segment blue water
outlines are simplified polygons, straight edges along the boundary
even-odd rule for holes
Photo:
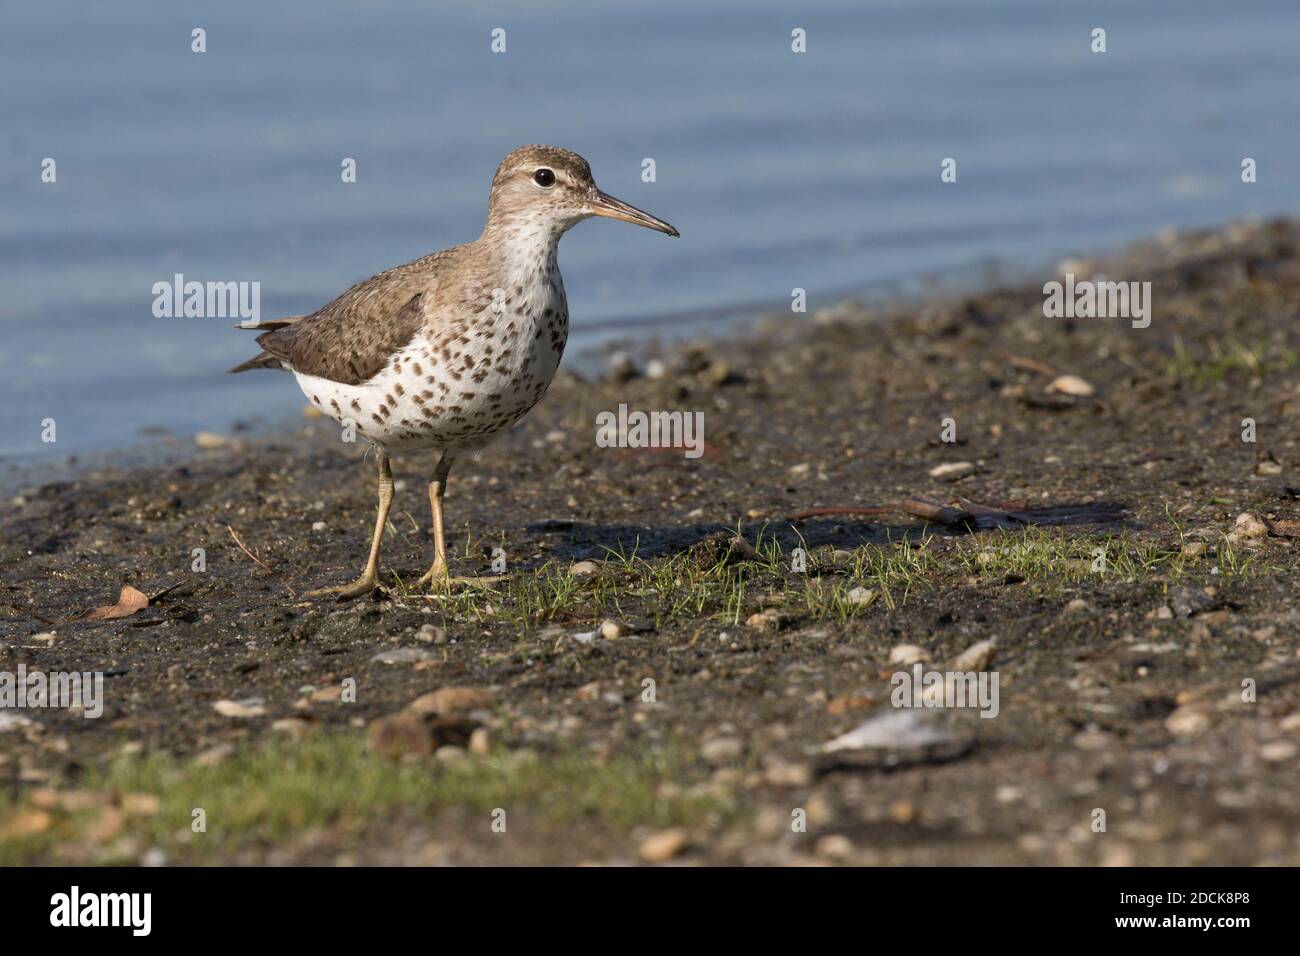
[[[263,316],[309,312],[364,276],[479,234],[491,171],[519,143],[550,142],[583,152],[603,188],[676,224],[681,240],[605,220],[580,224],[560,247],[577,345],[623,327],[654,336],[676,318],[749,302],[784,309],[795,286],[815,302],[906,277],[951,275],[989,258],[1019,265],[1111,245],[1165,228],[1292,212],[1300,195],[1300,5],[1291,0],[1105,0],[1083,4],[1019,0],[900,0],[896,2],[594,3],[284,2],[43,2],[5,5],[0,51],[0,461],[79,453],[139,442],[147,429],[226,431],[235,421],[273,421],[294,415],[304,402],[288,375],[223,371],[254,352],[251,336],[218,319],[155,319],[151,286],[179,272],[194,280],[260,281]],[[1241,157],[1258,160],[1259,182],[1240,182]],[[1108,53],[1090,53],[1090,29],[1107,29]],[[958,182],[940,183],[939,161],[957,158]],[[790,52],[792,28],[807,29],[808,53]],[[206,28],[208,53],[190,52],[190,31]],[[42,158],[57,160],[57,184],[40,182]],[[341,182],[342,158],[358,160],[358,182]],[[44,418],[56,419],[57,443],[40,442]],[[506,29],[506,53],[490,51],[493,28]],[[641,182],[643,158],[656,160],[657,182]]]

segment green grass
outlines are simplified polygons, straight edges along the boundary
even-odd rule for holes
[[[1205,354],[1198,355],[1191,352],[1180,337],[1174,340],[1174,355],[1166,360],[1164,371],[1168,376],[1196,387],[1204,387],[1239,375],[1264,376],[1300,366],[1300,350],[1263,343],[1249,346],[1234,339],[1210,342]]]
[[[647,559],[633,550],[608,550],[599,574],[575,578],[570,564],[550,561],[533,570],[506,576],[488,590],[458,590],[432,597],[409,593],[412,601],[433,600],[448,615],[460,620],[512,625],[524,634],[554,623],[568,630],[589,630],[605,619],[647,618],[658,629],[709,622],[725,627],[742,626],[751,614],[764,607],[776,607],[803,619],[842,624],[858,616],[899,609],[923,594],[970,579],[1019,578],[1057,589],[1090,581],[1175,582],[1212,573],[1221,580],[1279,571],[1221,537],[1208,556],[1188,557],[1182,549],[1187,540],[1182,526],[1169,514],[1171,531],[1157,536],[1076,528],[1031,527],[990,531],[949,538],[922,531],[899,540],[861,546],[833,564],[830,547],[809,549],[805,574],[792,570],[792,554],[764,527],[752,542],[758,557],[750,561],[704,560],[690,551]],[[875,592],[869,604],[854,602],[848,596],[858,587]]]
[[[126,835],[134,836],[137,849],[162,846],[176,862],[226,859],[239,848],[263,843],[281,845],[304,832],[324,829],[343,846],[395,817],[404,825],[455,808],[481,815],[486,833],[496,807],[506,810],[507,825],[546,833],[563,832],[579,823],[622,832],[636,826],[688,825],[731,815],[733,809],[714,794],[688,789],[707,775],[676,746],[601,759],[576,750],[543,756],[525,753],[472,756],[450,765],[429,758],[414,764],[396,764],[371,754],[358,734],[321,732],[296,743],[274,738],[248,745],[220,763],[207,767],[161,755],[122,757],[76,781],[77,790],[119,794],[152,793],[162,800],[158,814],[130,819],[108,845]],[[57,843],[87,848],[91,862],[104,860],[86,841],[100,812],[54,810],[55,823],[42,834],[0,842],[0,865],[40,862]],[[190,823],[196,807],[206,811],[206,832],[193,834]],[[24,805],[0,798],[0,832],[7,817]]]

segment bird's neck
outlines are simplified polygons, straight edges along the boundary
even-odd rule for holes
[[[557,257],[558,243],[569,225],[552,219],[520,218],[503,221],[489,221],[479,242],[491,248],[499,263],[510,273],[528,272],[546,276],[557,269]]]

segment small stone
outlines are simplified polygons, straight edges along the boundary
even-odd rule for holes
[[[1209,715],[1202,710],[1192,705],[1185,705],[1177,708],[1165,718],[1165,726],[1170,732],[1181,736],[1193,736],[1201,733],[1208,729],[1211,723]]]
[[[842,861],[850,857],[853,852],[853,844],[847,837],[841,834],[829,834],[818,839],[814,848],[814,853],[820,857]]]
[[[544,438],[545,442],[552,444],[559,444],[564,442],[567,438],[567,433],[561,430],[555,429],[547,432]]]
[[[811,467],[810,463],[805,462],[791,466],[788,470],[789,474],[793,477],[801,477],[807,475],[810,471]]]
[[[318,532],[326,530],[327,526],[324,521],[315,521],[311,527],[312,531]]]
[[[852,589],[846,594],[846,599],[850,604],[858,606],[865,606],[870,604],[876,599],[876,590],[859,586]]]
[[[1245,512],[1237,516],[1234,525],[1234,532],[1240,539],[1251,539],[1264,537],[1268,535],[1268,526],[1256,514]]]
[[[1256,473],[1262,476],[1273,476],[1281,474],[1283,470],[1282,465],[1277,461],[1270,459],[1263,459],[1258,462],[1256,468]]]
[[[611,620],[604,620],[600,627],[600,634],[603,639],[610,640],[616,640],[622,635],[622,629],[619,624]]]
[[[587,560],[576,562],[571,568],[571,572],[574,577],[584,577],[596,574],[600,571],[600,567],[597,563]]]
[[[1289,741],[1276,741],[1261,746],[1259,753],[1261,758],[1269,762],[1287,762],[1293,760],[1297,754],[1297,748],[1295,744]]]
[[[216,433],[205,431],[200,431],[195,435],[194,440],[197,447],[201,449],[215,449],[228,447],[231,443],[231,440],[225,436]]]
[[[610,358],[610,381],[620,384],[630,381],[639,375],[636,365],[626,353],[616,352]]]
[[[787,616],[775,608],[771,608],[751,615],[746,622],[747,626],[763,631],[774,632],[780,630],[787,621]]]
[[[433,738],[424,719],[419,714],[404,712],[374,719],[367,728],[367,744],[372,751],[390,759],[399,759],[406,756],[423,756],[433,752]]]
[[[263,699],[254,697],[238,701],[228,700],[218,700],[212,705],[214,710],[223,716],[234,718],[250,718],[264,716],[266,712]]]
[[[648,863],[660,863],[669,861],[685,852],[689,844],[689,838],[685,830],[677,827],[659,832],[642,841],[639,848],[641,859]]]
[[[764,771],[764,780],[769,786],[780,787],[801,787],[809,785],[812,780],[812,770],[807,764],[789,763],[779,760],[774,760],[767,765]]]
[[[1192,559],[1202,557],[1207,553],[1208,547],[1204,542],[1190,541],[1185,542],[1181,550],[1181,554],[1186,558]]]
[[[210,767],[219,764],[234,754],[237,748],[232,744],[227,742],[219,744],[200,753],[194,759],[194,763],[201,767]]]
[[[292,739],[297,740],[306,735],[314,726],[313,722],[299,717],[288,717],[275,720],[270,727],[273,731],[285,734]]]
[[[736,760],[744,753],[744,743],[738,738],[725,736],[712,738],[702,743],[700,749],[700,756],[706,761],[714,765],[726,763]]]
[[[973,644],[951,661],[950,667],[952,671],[969,672],[977,672],[985,670],[992,661],[996,647],[996,642],[992,640],[985,640]]]
[[[495,696],[493,692],[484,688],[470,687],[444,687],[422,695],[407,706],[406,711],[421,715],[463,713],[475,710],[488,710],[495,706]]]
[[[448,641],[445,629],[431,624],[423,624],[416,634],[416,639],[424,643],[431,643],[435,645],[446,645]]]
[[[467,750],[463,747],[452,744],[448,744],[440,747],[435,751],[435,756],[437,760],[445,764],[450,764],[462,762],[467,758]]]
[[[1065,605],[1064,610],[1067,613],[1080,613],[1090,611],[1091,607],[1087,601],[1081,598],[1074,598]]]
[[[1150,618],[1160,620],[1168,620],[1174,617],[1173,610],[1167,605],[1161,605],[1147,615]]]
[[[423,648],[406,647],[382,651],[372,657],[370,661],[388,665],[404,664],[436,659],[433,653]]]
[[[492,742],[490,733],[486,727],[478,727],[470,735],[468,747],[469,751],[477,755],[486,755],[490,754],[492,747]]]
[[[1067,374],[1056,377],[1048,385],[1045,391],[1081,397],[1092,396],[1095,392],[1094,386],[1083,378],[1075,375]]]
[[[968,461],[960,461],[937,465],[928,472],[930,477],[953,481],[971,474],[976,470],[974,464]]]
[[[161,810],[161,800],[156,794],[137,792],[123,793],[118,800],[123,813],[131,817],[144,817],[156,815]]]
[[[888,656],[888,663],[903,667],[907,667],[917,663],[927,663],[931,661],[931,656],[924,648],[914,644],[901,644],[892,648]]]
[[[653,359],[646,363],[645,373],[646,377],[656,381],[665,378],[668,373],[668,367],[665,362],[659,359]]]
[[[1179,585],[1170,589],[1169,597],[1171,610],[1176,617],[1184,619],[1201,612],[1212,610],[1218,606],[1219,602],[1200,588]]]
[[[897,822],[901,824],[908,824],[914,821],[917,816],[917,811],[915,805],[908,800],[900,799],[893,802],[890,807],[890,816]]]

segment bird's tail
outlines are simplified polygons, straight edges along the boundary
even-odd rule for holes
[[[257,368],[267,368],[278,369],[283,367],[282,361],[267,351],[262,351],[257,356],[230,369],[229,373],[237,373]],[[240,329],[255,330],[264,333],[281,330],[298,322],[306,317],[302,315],[269,320],[251,325],[240,323],[233,327]]]
[[[253,358],[242,363],[228,370],[229,373],[237,373],[257,368],[267,368],[278,369],[282,367],[282,360],[267,352],[263,351]]]

